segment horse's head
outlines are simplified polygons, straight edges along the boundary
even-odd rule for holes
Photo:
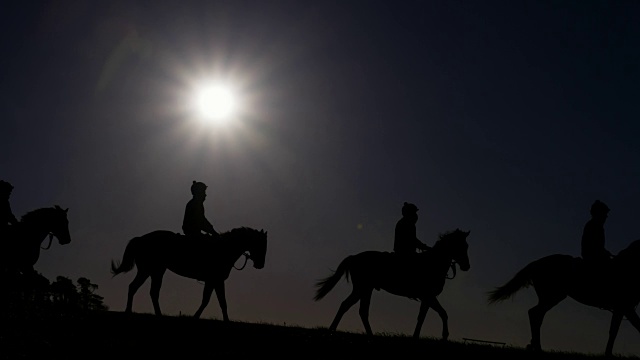
[[[69,225],[67,216],[68,208],[63,210],[60,206],[56,205],[53,209],[53,213],[52,218],[50,224],[50,233],[58,239],[60,245],[64,245],[70,243],[71,241],[69,230]]]
[[[461,270],[466,271],[470,270],[470,264],[468,254],[468,247],[467,238],[471,231],[464,231],[457,229],[446,233],[440,236],[439,244],[445,247],[451,256],[453,261],[458,264]]]
[[[262,269],[264,267],[266,255],[267,247],[267,232],[263,230],[257,231],[258,230],[253,230],[250,247],[248,248],[249,254],[249,258],[252,260],[254,268],[258,269]]]
[[[28,231],[43,234],[49,234],[50,241],[55,236],[62,246],[71,242],[67,216],[68,209],[62,209],[60,206],[56,205],[54,207],[42,208],[31,211],[21,217],[20,228],[30,230]],[[42,241],[43,239],[39,237],[38,242]]]

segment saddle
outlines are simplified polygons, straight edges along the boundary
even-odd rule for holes
[[[615,268],[613,260],[585,260],[581,258],[578,258],[576,268],[579,280],[585,285],[603,290],[611,286],[611,280],[614,276]]]
[[[15,238],[16,235],[18,231],[17,227],[19,226],[17,225],[8,225],[0,228],[0,242],[1,240],[4,244],[5,243],[11,239]]]
[[[443,276],[438,269],[433,266],[433,262],[429,255],[424,252],[419,253],[411,253],[405,254],[391,253],[391,265],[396,277],[397,285],[401,287],[407,287],[411,288],[416,282],[423,284],[431,284],[428,286],[433,286],[437,293],[441,292],[444,286],[446,279],[452,279],[456,274],[455,262],[451,263],[450,267],[453,272],[452,277],[447,274]]]

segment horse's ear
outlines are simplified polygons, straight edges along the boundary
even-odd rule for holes
[[[468,236],[470,234],[470,230],[466,232],[466,236]]]
[[[64,211],[66,212],[64,213],[67,213],[69,209],[70,208],[66,208]]]

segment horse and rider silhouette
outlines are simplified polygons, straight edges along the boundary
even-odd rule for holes
[[[518,271],[510,280],[488,292],[488,302],[492,304],[509,299],[522,289],[532,286],[538,298],[537,304],[528,310],[531,338],[528,348],[537,351],[541,351],[541,327],[546,313],[568,297],[585,305],[612,312],[607,343],[605,349],[605,355],[611,356],[622,319],[627,318],[633,327],[640,332],[640,319],[635,310],[640,302],[640,266],[640,240],[633,241],[614,257],[605,247],[605,237],[604,226],[610,210],[601,200],[595,200],[590,209],[591,217],[584,226],[581,242],[581,258],[563,254],[552,254],[531,262]]]
[[[23,215],[19,221],[12,212],[9,200],[14,188],[12,184],[4,180],[0,180],[0,196],[2,200],[0,212],[0,243],[3,248],[0,254],[1,273],[5,281],[9,280],[14,281],[20,280],[29,281],[34,273],[34,267],[40,256],[41,245],[48,238],[50,243],[45,249],[49,248],[54,237],[58,240],[60,245],[65,245],[71,242],[67,215],[68,209],[63,209],[58,205],[33,210]]]
[[[436,297],[443,291],[448,274],[449,270],[453,268],[455,277],[456,263],[464,272],[470,269],[467,238],[470,232],[457,229],[441,234],[438,240],[433,247],[428,246],[416,237],[417,208],[415,204],[404,202],[402,209],[402,217],[395,225],[394,252],[374,251],[365,251],[345,258],[330,276],[317,280],[315,300],[321,300],[335,287],[343,276],[352,283],[352,291],[341,304],[328,330],[335,331],[345,313],[356,303],[360,303],[359,314],[367,334],[371,336],[373,332],[369,320],[369,311],[373,290],[384,290],[389,293],[417,300],[421,302],[413,337],[418,338],[428,310],[433,308],[442,320],[442,338],[446,340],[449,336],[448,315]]]
[[[581,257],[562,254],[552,254],[530,262],[505,283],[488,292],[489,304],[503,301],[513,296],[521,289],[532,286],[538,298],[538,303],[528,311],[531,333],[530,349],[542,351],[540,331],[546,313],[569,296],[585,305],[609,311],[612,315],[605,355],[612,355],[614,344],[622,319],[626,318],[640,332],[640,319],[635,310],[640,301],[640,287],[636,286],[640,279],[640,239],[633,242],[615,256],[606,249],[604,228],[610,209],[603,201],[595,200],[590,209],[591,217],[584,226],[581,241]],[[449,338],[448,315],[436,297],[443,291],[446,280],[456,276],[456,266],[465,272],[470,269],[467,238],[471,232],[457,229],[443,233],[433,246],[428,246],[416,237],[417,205],[405,202],[402,208],[402,218],[396,223],[393,252],[367,251],[345,257],[331,275],[316,281],[316,302],[326,297],[343,276],[352,283],[352,291],[341,304],[329,328],[335,332],[343,316],[353,305],[360,302],[359,314],[367,334],[373,334],[368,317],[373,290],[381,290],[421,302],[413,337],[418,337],[429,308],[435,309],[442,321],[442,339]],[[191,187],[192,196],[185,208],[182,227],[183,234],[165,230],[156,230],[129,240],[121,261],[111,261],[112,276],[137,268],[137,274],[130,284],[125,312],[132,312],[134,294],[147,279],[151,278],[151,296],[155,313],[160,316],[159,294],[163,276],[167,269],[183,277],[200,280],[205,283],[201,304],[193,316],[199,318],[215,290],[224,320],[229,321],[224,284],[238,259],[243,256],[257,269],[264,268],[267,249],[267,232],[246,227],[236,228],[219,234],[205,216],[204,207],[207,185],[193,180]],[[2,277],[25,278],[34,273],[34,266],[40,255],[41,245],[48,237],[50,246],[54,236],[62,246],[71,242],[67,210],[57,205],[28,212],[18,220],[13,214],[9,201],[13,188],[10,183],[0,180],[0,195],[2,199],[0,210],[0,238],[5,249],[2,253]]]
[[[442,234],[431,250],[420,253],[410,257],[382,251],[367,251],[348,256],[342,260],[332,274],[316,282],[317,291],[314,300],[321,300],[332,290],[343,277],[352,284],[352,291],[341,304],[328,330],[335,331],[343,316],[354,304],[360,303],[359,314],[367,334],[371,336],[373,332],[369,320],[369,311],[373,290],[384,290],[389,293],[417,300],[421,302],[413,337],[418,338],[428,310],[432,307],[442,319],[442,338],[446,340],[449,336],[448,316],[446,311],[439,302],[437,297],[443,290],[449,269],[457,263],[462,271],[470,270],[467,238],[470,232],[456,229]]]
[[[0,190],[3,202],[1,211],[0,242],[0,283],[2,287],[2,296],[0,296],[0,313],[4,316],[12,312],[14,305],[23,304],[31,298],[39,280],[38,274],[34,267],[40,257],[41,249],[50,249],[54,236],[60,245],[70,244],[71,240],[67,215],[69,209],[64,209],[57,205],[37,209],[27,212],[18,220],[13,214],[8,200],[14,186],[4,180],[0,180]],[[43,247],[43,243],[48,239],[48,245]]]
[[[148,278],[151,278],[151,289],[150,294],[155,314],[162,315],[159,301],[160,289],[164,273],[169,270],[178,275],[204,282],[202,302],[192,317],[199,318],[209,302],[214,290],[225,321],[229,321],[225,290],[225,283],[239,258],[245,255],[245,261],[250,259],[257,270],[264,267],[267,248],[267,232],[246,227],[235,228],[229,231],[219,234],[205,216],[204,203],[207,185],[202,182],[193,181],[190,189],[192,196],[185,208],[182,228],[185,235],[166,230],[157,230],[132,239],[128,242],[121,261],[111,261],[111,272],[113,276],[130,271],[137,266],[137,274],[129,286],[125,313],[133,312],[133,302],[135,294]]]

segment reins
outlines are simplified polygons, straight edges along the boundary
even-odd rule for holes
[[[245,252],[241,255],[245,256],[245,260],[243,265],[242,266],[242,267],[238,268],[235,266],[235,262],[233,266],[236,270],[242,270],[246,266],[247,262],[250,257],[250,254],[247,252]]]
[[[52,243],[52,240],[54,236],[54,234],[50,232],[48,235],[49,235],[49,243],[47,247],[41,247],[41,249],[47,250],[51,247]]]
[[[235,262],[233,265],[233,268],[237,269],[235,270],[240,270],[244,269],[246,265],[249,258],[251,257],[249,253],[247,252],[245,252],[241,255],[245,257],[245,260],[242,266],[239,268],[235,266]],[[199,280],[196,281],[199,283],[204,284],[204,282]]]
[[[456,265],[457,263],[456,261],[452,259],[451,262],[450,267],[452,271],[453,274],[450,276],[449,277],[448,272],[445,274],[445,278],[448,279],[453,279],[456,277],[457,273]]]
[[[448,276],[448,271],[447,274],[445,276],[446,279],[451,279],[455,278],[456,274],[457,274],[456,265],[457,264],[455,260],[452,260],[450,266],[450,267],[452,270],[453,274],[452,276]]]

